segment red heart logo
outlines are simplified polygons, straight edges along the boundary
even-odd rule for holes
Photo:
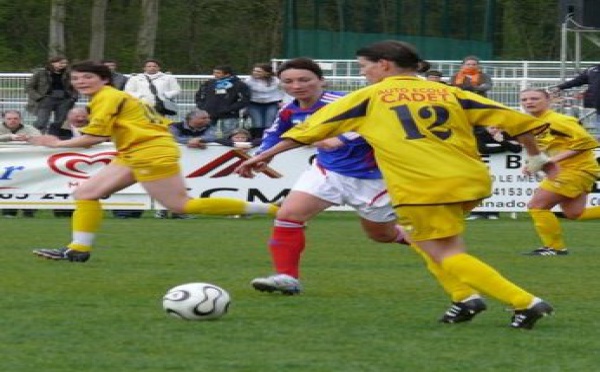
[[[100,164],[103,166],[109,164],[118,153],[111,151],[90,155],[72,152],[55,154],[49,157],[47,162],[50,168],[57,173],[70,177],[84,179],[90,178],[90,172],[95,171],[97,167],[94,167],[95,164]]]

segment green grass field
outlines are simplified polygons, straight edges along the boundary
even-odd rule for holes
[[[598,223],[562,221],[572,255],[564,257],[527,257],[519,254],[540,245],[525,214],[514,220],[504,217],[498,221],[468,221],[467,238],[471,252],[498,268],[503,274],[554,304],[556,315],[540,321],[533,331],[508,329],[510,315],[500,303],[489,300],[489,309],[470,324],[447,325],[436,322],[450,302],[430,276],[415,253],[400,245],[371,243],[363,235],[352,213],[327,213],[314,220],[307,232],[309,246],[304,257],[303,283],[306,293],[293,297],[255,292],[249,285],[251,278],[271,273],[270,261],[265,244],[270,232],[271,219],[259,217],[249,219],[203,218],[192,220],[120,220],[107,218],[92,259],[86,264],[46,261],[30,254],[32,247],[59,247],[70,239],[69,220],[53,218],[46,212],[33,219],[2,219],[0,350],[0,371],[246,371],[250,372],[311,371],[598,371],[600,361],[598,276]],[[162,311],[160,297],[169,287],[192,281],[212,282],[228,290],[233,298],[229,314],[217,321],[195,322],[170,318]]]

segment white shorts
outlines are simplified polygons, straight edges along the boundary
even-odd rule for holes
[[[389,222],[397,219],[395,212],[391,206],[391,202],[384,183],[382,179],[361,179],[352,177],[344,176],[335,172],[326,170],[318,166],[315,161],[312,166],[301,175],[292,188],[292,190],[304,192],[336,205],[346,205],[352,207],[362,218],[374,222]]]

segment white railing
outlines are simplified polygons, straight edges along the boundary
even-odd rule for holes
[[[519,71],[526,72],[526,75],[510,77],[493,77],[494,87],[489,93],[489,97],[515,109],[519,109],[518,95],[519,91],[527,87],[544,88],[560,83],[558,76],[552,77],[537,77],[541,70],[531,70],[532,61],[524,71],[515,68],[514,72],[517,76]],[[27,100],[25,85],[31,74],[23,73],[0,73],[0,111],[11,109],[22,110],[25,123],[32,123],[35,118],[24,110]],[[175,75],[182,88],[182,92],[176,99],[180,108],[178,120],[182,118],[187,112],[195,107],[195,95],[200,85],[213,77],[210,75]],[[326,79],[327,89],[348,92],[366,86],[366,80],[356,74],[352,76],[342,76],[328,75]],[[567,99],[558,102],[557,107],[560,111],[583,117],[588,113],[582,107],[581,100],[576,96],[580,89],[566,92]],[[85,99],[81,99],[77,104],[85,104]],[[591,116],[587,114],[587,119],[591,120]],[[542,62],[535,62],[536,66]]]
[[[480,61],[483,70],[494,78],[559,78],[562,66],[560,61]],[[359,76],[359,71],[356,60],[343,60],[333,59],[331,60],[316,60],[321,66],[327,76]],[[460,70],[461,61],[441,60],[430,60],[432,70],[439,70],[446,76],[451,76]],[[565,64],[567,78],[592,65],[599,64],[600,62],[588,61],[581,62],[578,64],[573,61],[567,61]],[[273,66],[276,66],[286,59],[271,59]]]

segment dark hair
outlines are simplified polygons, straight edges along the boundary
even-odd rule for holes
[[[109,68],[103,64],[95,61],[83,61],[74,64],[70,67],[72,72],[83,72],[92,73],[98,75],[102,80],[106,80],[111,81],[111,72]]]
[[[443,73],[441,71],[435,70],[430,70],[425,73],[425,76],[432,76],[443,77]]]
[[[157,59],[151,58],[144,60],[142,66],[145,66],[146,64],[151,62],[156,64],[160,67],[162,67],[162,63]]]
[[[431,66],[431,63],[425,60],[421,60],[418,64],[418,68],[417,72],[423,74],[421,73],[425,73],[430,70]]]
[[[46,66],[45,66],[48,70],[52,70],[54,68],[52,65],[52,63],[58,62],[63,60],[67,60],[69,59],[64,56],[59,55],[51,57],[47,60]]]
[[[232,67],[228,65],[218,65],[213,68],[213,70],[217,70],[221,71],[225,74],[229,75],[233,75],[234,73],[234,71]]]
[[[277,71],[277,76],[281,76],[281,73],[289,69],[294,69],[307,70],[313,72],[319,79],[323,79],[323,71],[317,62],[311,59],[306,57],[301,57],[288,60],[279,65]]]
[[[275,82],[274,76],[275,76],[272,65],[268,63],[257,63],[253,66],[253,70],[257,68],[262,70],[265,72],[265,76],[261,79],[266,81],[267,86],[269,86],[273,83]]]
[[[64,60],[68,60],[68,58],[67,57],[58,55],[59,56],[55,56],[51,57],[48,59],[48,63],[53,63],[58,62]]]
[[[386,60],[394,62],[399,67],[404,68],[408,68],[416,70],[419,68],[419,63],[423,62],[419,57],[418,52],[414,46],[408,43],[394,40],[387,40],[385,41],[377,42],[361,48],[356,51],[356,56],[363,57],[370,61],[375,62],[382,60]]]

